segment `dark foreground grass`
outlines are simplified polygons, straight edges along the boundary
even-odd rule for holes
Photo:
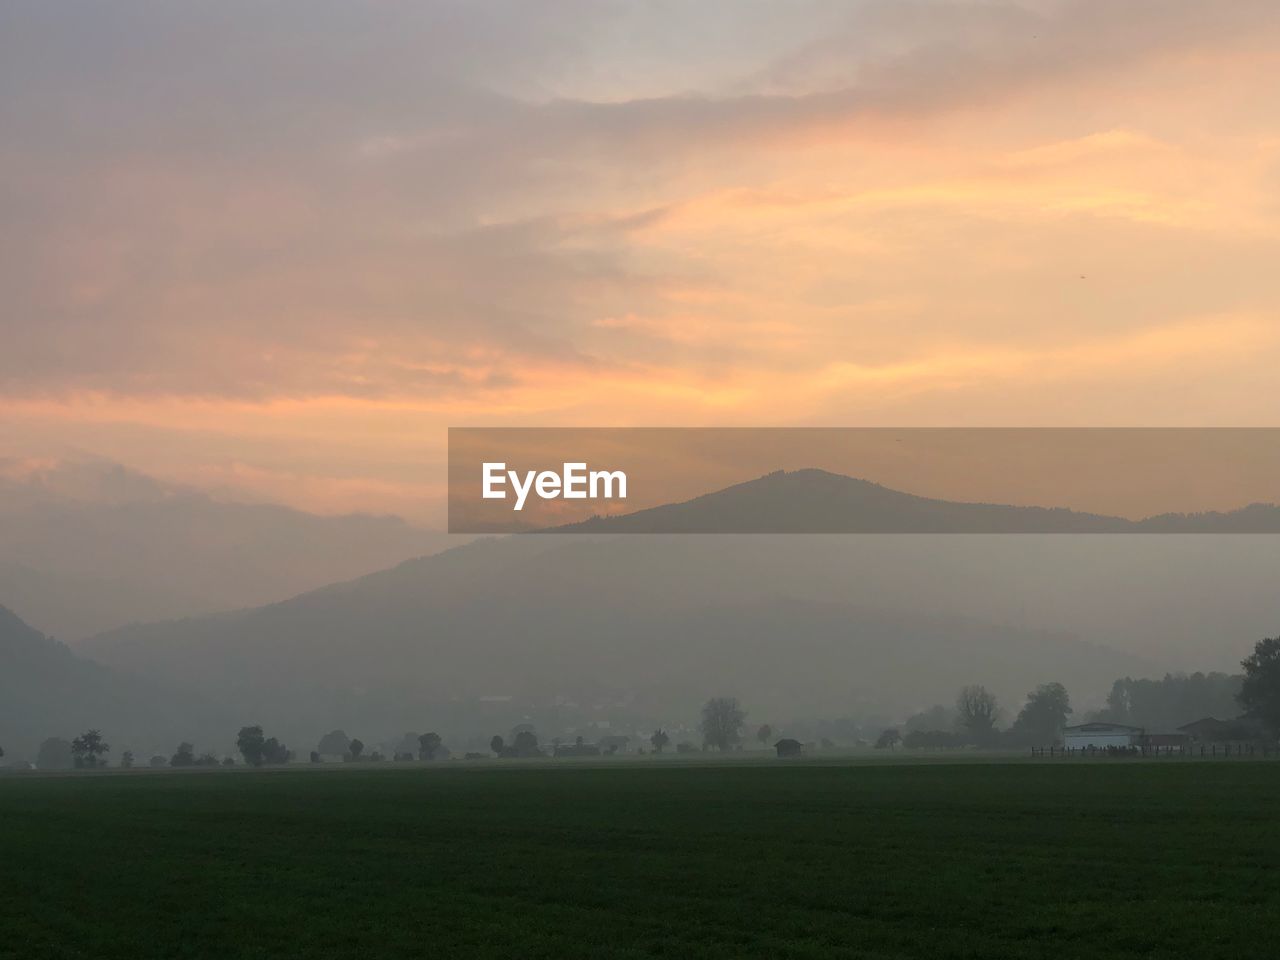
[[[512,768],[132,775],[0,779],[0,957],[17,958],[551,957],[791,958],[873,957],[1274,957],[1280,950],[1280,763],[1101,762],[1080,764],[697,767]]]

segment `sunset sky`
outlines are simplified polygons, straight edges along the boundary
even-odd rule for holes
[[[5,3],[0,24],[0,469],[19,474],[65,460],[100,458],[228,498],[278,501],[312,510],[392,512],[442,526],[446,427],[682,425],[1280,425],[1280,4],[1273,0],[1071,0],[1036,2],[690,0],[686,2],[298,3]]]

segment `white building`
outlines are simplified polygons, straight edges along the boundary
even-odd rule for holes
[[[1063,735],[1064,747],[1071,749],[1089,749],[1125,748],[1140,746],[1144,732],[1142,728],[1113,723],[1093,722],[1064,727]]]

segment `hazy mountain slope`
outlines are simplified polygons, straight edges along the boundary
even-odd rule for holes
[[[196,492],[174,488],[106,463],[66,467],[22,480],[0,478],[0,595],[25,617],[65,639],[74,639],[131,622],[239,608],[269,602],[445,548],[448,537],[417,530],[398,518],[365,516],[322,517],[278,506],[219,502]]]
[[[220,713],[193,697],[121,675],[72,652],[68,647],[42,635],[5,607],[0,607],[0,743],[9,759],[33,758],[39,743],[50,735],[69,739],[90,728],[101,728],[114,748],[111,759],[118,758],[121,751],[130,748],[140,752],[161,749],[172,750],[179,739],[195,729],[212,730],[220,726]]]
[[[170,582],[162,585],[156,579],[118,574],[89,575],[36,569],[23,562],[0,559],[0,595],[9,606],[30,621],[50,624],[52,636],[74,641],[104,629],[136,622],[212,612],[227,606],[215,602],[195,584],[190,591]]]
[[[296,737],[334,726],[388,732],[448,715],[460,727],[480,716],[485,697],[510,696],[523,703],[570,704],[601,714],[666,719],[691,717],[707,694],[726,691],[753,701],[776,716],[887,712],[951,698],[961,682],[985,682],[1011,698],[1045,679],[1062,679],[1081,691],[1104,690],[1117,675],[1151,670],[1150,663],[1056,633],[868,604],[859,593],[818,585],[823,597],[790,595],[808,579],[794,564],[805,545],[760,538],[705,538],[520,537],[474,544],[270,606],[228,615],[127,628],[89,640],[84,650],[104,662],[166,682],[185,681],[240,715],[257,717]]]
[[[961,683],[982,682],[998,691],[1011,709],[1030,686],[1053,679],[1067,683],[1080,706],[1097,703],[1117,676],[1185,669],[1233,669],[1257,640],[1280,627],[1280,598],[1274,588],[1280,538],[1268,536],[1000,535],[627,535],[523,536],[480,542],[263,607],[233,613],[122,629],[86,641],[84,650],[108,664],[170,685],[189,684],[236,715],[270,723],[295,739],[337,726],[381,734],[428,724],[471,729],[504,701],[525,710],[563,708],[584,715],[689,720],[704,697],[719,690],[767,704],[771,715],[892,714],[951,698]],[[822,501],[825,489],[862,509],[923,510],[957,523],[970,513],[830,474],[807,471],[771,477],[677,507],[694,530],[721,509],[741,511],[797,500]],[[1049,516],[1085,524],[1112,522],[1067,512],[993,509],[1002,517]]]
[[[686,501],[614,516],[597,517],[578,523],[554,528],[549,532],[706,533],[1123,533],[1280,532],[1280,508],[1259,503],[1230,513],[1166,514],[1137,521],[1055,508],[957,502],[921,497],[893,490],[872,482],[814,469],[780,471]]]

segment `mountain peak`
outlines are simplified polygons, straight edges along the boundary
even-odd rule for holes
[[[885,534],[998,533],[1235,533],[1280,532],[1280,508],[1270,504],[1255,504],[1227,513],[1164,514],[1137,521],[1065,508],[942,500],[899,491],[872,481],[814,468],[780,470],[684,501],[618,515],[602,516],[542,531],[558,533],[881,533]]]
[[[616,516],[596,517],[546,532],[739,533],[1011,533],[1126,532],[1133,527],[1129,520],[1061,509],[947,501],[897,491],[877,483],[816,468],[806,468],[789,471],[778,471],[685,501]]]

